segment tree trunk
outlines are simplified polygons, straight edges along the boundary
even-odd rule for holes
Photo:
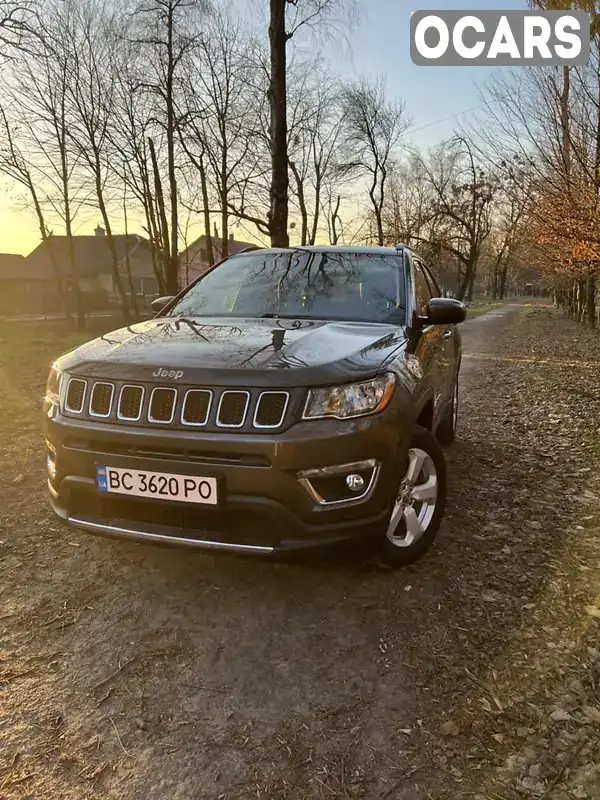
[[[473,270],[470,282],[469,281],[468,296],[468,301],[472,303],[473,297],[474,288],[475,276],[475,271]]]
[[[471,285],[474,269],[473,257],[471,256],[468,262],[465,266],[465,273],[461,282],[459,273],[459,285],[457,295],[457,300],[464,300]]]
[[[304,191],[304,185],[301,177],[294,162],[290,160],[289,165],[295,179],[297,190],[297,195],[301,218],[301,245],[304,246],[308,244],[308,213]]]
[[[155,193],[162,241],[163,263],[163,270],[165,290],[168,294],[177,294],[177,285],[173,286],[169,281],[170,273],[169,265],[170,257],[170,240],[161,181],[153,140],[149,137],[148,141],[151,160],[153,171],[155,187]]]
[[[62,277],[54,249],[52,239],[48,234],[42,210],[36,190],[28,171],[27,175],[28,187],[31,195],[35,210],[42,241],[46,243],[50,261],[55,278],[58,295],[62,306],[65,312],[65,315],[69,328],[72,324],[72,314],[68,299],[64,289]]]
[[[151,256],[153,271],[157,281],[157,285],[159,296],[166,295],[166,290],[164,280],[164,275],[157,260],[157,255],[160,249],[160,245],[158,235],[156,228],[153,204],[153,198],[149,196],[143,201],[151,249]]]
[[[169,3],[167,18],[167,45],[168,57],[166,91],[167,124],[166,129],[167,150],[171,221],[170,247],[166,273],[166,286],[168,294],[176,294],[179,290],[179,264],[178,241],[178,200],[175,158],[175,140],[176,126],[174,102],[174,73],[175,67],[173,45],[173,31],[174,27],[173,12],[173,3]]]
[[[341,196],[338,194],[335,207],[331,215],[331,244],[335,246],[338,244],[339,239],[339,235],[337,229],[337,222],[341,200]]]
[[[215,263],[210,224],[210,215],[209,198],[206,173],[203,158],[201,154],[197,164],[200,176],[203,205],[204,228],[206,241],[206,254],[209,267]]]
[[[126,272],[128,281],[130,296],[131,307],[136,318],[139,318],[139,308],[137,299],[137,295],[134,284],[131,268],[130,252],[129,243],[128,222],[127,205],[126,184],[125,188],[123,200],[124,224],[125,228],[125,258]]]
[[[319,165],[315,180],[315,207],[313,219],[312,230],[310,235],[309,244],[314,245],[317,237],[321,203],[321,178],[320,167]]]
[[[108,247],[111,261],[112,273],[114,287],[119,296],[121,303],[121,307],[124,323],[127,325],[130,321],[127,295],[121,279],[118,256],[116,251],[115,244],[110,221],[104,200],[100,169],[99,165],[97,162],[95,175],[96,177],[96,194],[100,211],[105,228],[106,236],[106,240]]]
[[[596,312],[595,293],[596,289],[595,274],[593,273],[586,277],[586,321],[588,329],[594,329],[596,326]]]
[[[154,205],[154,198],[150,186],[150,178],[147,168],[147,162],[144,157],[139,167],[142,180],[142,202],[146,218],[147,230],[151,246],[151,257],[154,274],[156,278],[159,296],[165,295],[166,291],[164,278],[164,274],[157,259],[157,256],[161,249],[160,234],[156,220]]]
[[[561,96],[561,120],[563,157],[565,172],[568,184],[570,180],[571,164],[570,125],[569,109],[570,91],[570,67],[566,64],[563,68],[563,88]]]
[[[226,259],[229,255],[228,222],[227,199],[227,192],[226,190],[222,193],[221,200],[222,207],[221,216],[221,220],[222,232],[221,230],[222,239],[220,259]]]
[[[68,170],[66,150],[61,147],[61,158],[62,198],[65,220],[65,230],[68,241],[69,265],[77,317],[77,326],[80,331],[85,330],[86,324],[86,317],[84,304],[80,286],[76,261],[72,229],[72,222],[68,178],[69,174]]]
[[[499,299],[504,301],[506,293],[506,286],[508,270],[508,263],[505,263],[502,268],[500,278],[500,286]]]
[[[272,171],[270,194],[269,226],[272,247],[289,247],[288,220],[288,194],[289,188],[287,134],[286,56],[287,36],[285,26],[285,12],[287,0],[270,0],[270,17],[269,32],[270,54],[270,82],[268,94],[270,109],[270,128]]]
[[[229,257],[228,220],[229,215],[228,206],[228,169],[227,167],[228,161],[227,137],[225,131],[222,136],[222,152],[220,173],[220,180],[221,218],[222,236],[221,259]]]

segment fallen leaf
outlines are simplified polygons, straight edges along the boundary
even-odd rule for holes
[[[444,736],[455,736],[459,735],[459,727],[455,722],[451,721],[447,721],[440,726],[440,733]]]
[[[496,603],[502,600],[502,595],[495,591],[491,591],[482,595],[482,601],[489,603]]]
[[[497,734],[493,734],[492,738],[497,742],[500,744],[504,744],[504,735],[499,733],[495,733]]]
[[[583,706],[582,710],[585,716],[590,722],[600,725],[600,709],[595,707],[587,706]]]
[[[13,483],[18,485],[23,483],[25,479],[25,477],[23,474],[19,474],[14,478]]]
[[[580,786],[575,788],[570,791],[571,796],[577,800],[586,800],[590,797],[588,793],[583,786]]]
[[[566,711],[564,709],[558,708],[550,715],[552,720],[555,722],[562,722],[570,720],[571,718],[570,714]]]
[[[599,608],[595,606],[586,606],[585,609],[585,613],[594,618],[599,619],[600,619],[600,608]]]
[[[516,731],[517,736],[521,738],[526,738],[534,732],[532,728],[526,727],[519,727]]]

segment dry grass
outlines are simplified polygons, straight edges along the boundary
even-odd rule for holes
[[[598,434],[600,374],[581,365],[600,358],[599,340],[548,310],[465,327],[461,438],[448,454],[451,481],[448,513],[436,548],[420,563],[399,573],[379,572],[363,564],[311,568],[222,559],[106,542],[60,527],[46,507],[39,409],[47,367],[57,353],[81,340],[58,326],[17,323],[0,326],[0,389],[3,412],[0,434],[0,614],[3,629],[0,656],[0,798],[46,800],[276,798],[451,798],[594,797],[597,785],[598,742],[600,655],[598,650],[600,586]]]

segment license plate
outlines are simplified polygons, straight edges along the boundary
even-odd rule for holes
[[[132,469],[101,466],[96,466],[96,484],[99,491],[139,497],[213,505],[217,505],[217,479],[213,477],[204,477],[143,471]]]

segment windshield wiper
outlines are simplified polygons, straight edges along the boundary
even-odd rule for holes
[[[296,319],[301,320],[324,320],[328,318],[321,316],[310,315],[296,314],[282,314],[270,312],[261,315],[257,318],[264,319],[283,319],[292,320]]]

